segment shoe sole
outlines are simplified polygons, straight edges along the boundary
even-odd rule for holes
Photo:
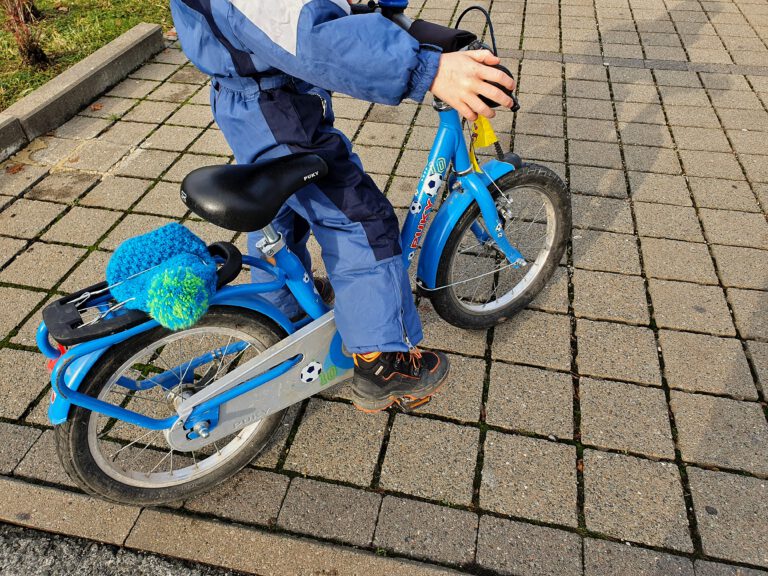
[[[361,399],[355,396],[353,391],[352,401],[355,408],[365,413],[372,414],[378,413],[387,409],[395,404],[400,404],[400,399],[407,399],[414,402],[425,401],[420,404],[412,405],[412,409],[421,407],[434,395],[439,392],[447,380],[450,373],[450,364],[442,380],[438,383],[436,387],[427,394],[423,395],[405,394],[399,395],[391,394],[380,400]]]

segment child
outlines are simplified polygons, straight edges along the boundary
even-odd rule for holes
[[[335,294],[335,320],[347,350],[355,355],[353,402],[362,411],[379,411],[404,397],[416,404],[429,398],[446,379],[449,363],[444,353],[415,349],[423,336],[408,277],[402,262],[398,222],[391,205],[364,170],[348,139],[334,127],[330,91],[340,91],[360,99],[394,105],[407,98],[420,102],[428,90],[472,121],[480,114],[491,118],[494,112],[479,99],[480,94],[511,108],[512,100],[489,81],[514,89],[514,80],[491,66],[499,62],[489,51],[470,51],[441,54],[439,49],[419,42],[381,14],[351,15],[347,0],[170,0],[173,18],[184,52],[199,69],[212,77],[211,102],[214,117],[240,165],[300,152],[311,152],[322,157],[329,166],[329,176],[300,190],[288,200],[274,222],[289,248],[311,269],[306,244],[310,227],[319,243]],[[272,300],[289,316],[298,311],[290,292],[272,293]],[[249,235],[249,252],[254,253],[259,233]]]

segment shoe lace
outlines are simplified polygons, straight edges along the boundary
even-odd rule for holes
[[[396,352],[396,362],[398,366],[410,366],[412,374],[416,375],[420,372],[421,366],[421,360],[422,356],[421,352],[418,348],[414,347],[408,353],[400,352]]]

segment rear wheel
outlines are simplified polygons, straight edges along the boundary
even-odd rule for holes
[[[512,267],[494,242],[475,202],[469,206],[452,231],[441,254],[436,277],[437,290],[428,293],[435,309],[442,318],[453,325],[469,329],[484,329],[503,321],[527,305],[543,288],[554,272],[565,250],[571,227],[571,210],[568,190],[558,175],[543,166],[528,164],[503,176],[489,189],[495,199],[506,237],[521,253],[526,261],[526,266]]]
[[[162,431],[153,431],[79,407],[73,407],[68,422],[55,428],[57,448],[62,463],[71,477],[86,491],[110,500],[137,505],[155,505],[182,500],[202,492],[227,479],[248,464],[265,446],[280,423],[284,411],[266,417],[196,452],[180,453],[169,446]],[[176,406],[185,398],[208,386],[238,366],[250,360],[283,337],[280,329],[265,318],[244,309],[212,306],[208,313],[194,326],[187,330],[172,332],[160,327],[138,335],[110,350],[96,363],[80,386],[79,391],[109,403],[118,405],[152,418],[167,418],[176,414]],[[152,378],[163,381],[163,385],[156,385]]]

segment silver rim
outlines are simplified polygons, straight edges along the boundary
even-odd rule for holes
[[[238,365],[257,355],[269,345],[241,331],[220,327],[201,327],[170,334],[138,351],[112,375],[97,397],[102,400],[122,406],[153,418],[166,418],[175,414],[175,406],[184,397],[206,386]],[[95,462],[104,473],[119,482],[139,488],[155,489],[176,486],[193,481],[211,473],[239,454],[263,425],[263,419],[255,422],[237,433],[221,439],[198,452],[181,453],[168,446],[163,431],[149,430],[93,412],[88,419],[88,445]],[[180,366],[208,351],[219,349],[225,351],[219,357],[194,368],[176,371],[178,382],[169,391],[159,385],[143,391],[132,391],[117,383],[122,376],[140,382],[150,382],[153,376]],[[241,351],[231,352],[239,343],[245,348]]]
[[[532,184],[519,186],[503,191],[496,204],[500,214],[505,214],[504,232],[509,242],[521,252],[527,263],[525,267],[514,268],[491,240],[481,244],[471,227],[467,227],[450,261],[449,285],[454,299],[460,308],[474,314],[492,313],[508,306],[522,294],[540,275],[554,245],[556,228],[554,204],[541,186]],[[481,215],[475,222],[490,236]]]

